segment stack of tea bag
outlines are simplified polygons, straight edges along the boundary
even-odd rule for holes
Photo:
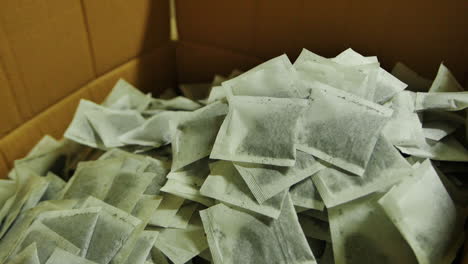
[[[157,99],[138,90],[124,80],[119,80],[102,105],[82,99],[62,141],[45,136],[25,158],[16,161],[8,180],[0,180],[0,263],[73,264],[247,263],[350,264],[400,263],[451,264],[464,240],[464,226],[468,203],[467,183],[463,176],[467,173],[468,152],[466,146],[468,95],[445,66],[441,63],[436,79],[431,83],[400,63],[391,74],[380,67],[377,57],[365,57],[349,48],[331,60],[304,50],[293,64],[286,55],[274,58],[246,72],[235,71],[228,77],[216,76],[211,84],[187,84],[180,87],[184,92],[206,87],[211,91],[206,99],[197,101],[180,96],[170,99]]]

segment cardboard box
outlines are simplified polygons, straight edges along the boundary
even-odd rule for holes
[[[447,65],[462,84],[468,84],[468,5],[466,0],[434,1],[421,0],[361,1],[340,0],[318,1],[243,0],[233,1],[207,0],[164,0],[68,0],[1,0],[0,6],[0,176],[5,177],[14,160],[22,157],[46,133],[59,138],[70,121],[80,97],[100,102],[119,77],[123,77],[143,90],[155,94],[180,83],[209,81],[215,73],[226,74],[235,68],[248,69],[267,59],[287,53],[293,61],[304,47],[324,56],[334,56],[349,46],[365,55],[377,55],[385,68],[389,69],[400,60],[427,78],[433,78],[441,61]],[[177,26],[178,39],[170,38],[170,34],[175,35]],[[203,91],[193,93],[203,95]]]

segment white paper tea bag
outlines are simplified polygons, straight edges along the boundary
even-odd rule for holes
[[[435,92],[459,92],[464,91],[463,87],[460,84],[456,79],[448,68],[442,63],[441,63],[438,70],[436,77],[432,83],[432,84],[429,90],[430,93]]]
[[[66,182],[61,178],[51,172],[49,172],[46,177],[45,177],[48,182],[48,186],[46,191],[41,199],[42,200],[55,200],[60,198],[61,197],[61,193],[65,187],[66,186]]]
[[[155,247],[167,256],[170,260],[176,264],[183,264],[190,260],[209,247],[200,218],[197,214],[192,217],[187,228],[185,229],[172,229],[168,228],[161,231],[156,240]]]
[[[291,167],[286,167],[242,162],[235,162],[234,165],[258,202],[262,203],[293,185],[312,175],[325,167],[320,163],[311,155],[298,150],[296,153],[296,163]]]
[[[222,85],[226,90],[227,94],[232,95],[273,97],[284,98],[296,98],[301,96],[296,83],[297,79],[296,72],[286,54],[284,54],[259,65],[244,73],[230,80],[223,82]]]
[[[357,175],[362,176],[372,153],[376,142],[380,133],[392,114],[392,110],[377,104],[362,99],[355,96],[325,85],[316,82],[312,87],[310,96],[308,102],[308,106],[301,117],[297,148],[331,164]]]
[[[261,204],[257,202],[257,201],[240,175],[234,166],[232,162],[224,161],[219,161],[212,164],[210,174],[204,183],[200,190],[202,194],[225,203],[240,207],[275,219],[279,217],[284,199],[287,194],[287,189],[284,190]]]
[[[50,229],[46,226],[39,222],[35,222],[28,230],[16,250],[20,252],[33,243],[36,243],[38,255],[41,264],[46,263],[47,259],[51,256],[53,252],[57,247],[69,252],[75,255],[79,254],[80,249],[67,240]]]
[[[431,160],[448,161],[468,162],[468,150],[453,136],[447,136],[439,141],[434,141],[426,138],[426,144],[420,147],[406,147],[398,146],[399,150],[404,153],[410,155],[423,158],[430,158]]]
[[[150,104],[147,110],[153,110],[157,109],[162,110],[176,110],[193,111],[198,109],[202,107],[199,103],[193,101],[185,97],[179,96],[166,100],[164,99],[152,99]]]
[[[300,215],[298,216],[299,222],[306,237],[323,240],[331,243],[331,237],[329,223],[315,218],[304,215]]]
[[[213,86],[211,90],[207,99],[206,100],[206,104],[211,104],[217,101],[220,101],[225,100],[226,96],[227,96],[225,88],[222,86]]]
[[[229,112],[221,127],[215,142],[210,158],[234,161],[256,163],[283,166],[292,166],[295,164],[296,152],[295,146],[298,120],[302,112],[307,104],[307,100],[301,99],[278,98],[243,96],[233,96],[229,98]]]
[[[210,155],[214,143],[220,127],[225,117],[228,112],[228,108],[227,104],[221,103],[213,103],[213,104],[206,106],[191,113],[181,120],[180,121],[175,132],[172,144],[173,159],[172,164],[171,171],[174,171],[203,158]]]
[[[468,107],[468,92],[433,92],[429,93],[416,93],[415,111],[432,110],[455,111],[463,110]]]
[[[374,102],[381,103],[385,102],[392,98],[393,96],[402,91],[407,87],[407,85],[382,68],[380,67],[377,72],[375,92],[373,100]],[[365,57],[350,48],[337,55],[333,60],[338,63],[351,66],[364,65],[378,62],[377,57]]]
[[[160,233],[156,231],[144,231],[142,232],[141,232],[139,237],[131,253],[128,257],[125,263],[128,264],[144,264],[155,242],[157,237]]]
[[[119,79],[103,103],[103,106],[110,107],[115,104],[124,97],[128,97],[130,108],[131,109],[141,112],[147,108],[151,100],[150,96],[146,95],[129,83],[123,79]]]
[[[178,121],[184,116],[188,114],[188,112],[166,111],[155,115],[149,119],[148,119],[140,126],[135,128],[124,134],[120,136],[119,140],[124,144],[145,146],[158,147],[171,143]]]
[[[40,264],[40,262],[37,249],[36,242],[34,242],[17,255],[14,258],[7,262],[7,264]]]
[[[294,205],[297,206],[308,209],[323,210],[324,204],[322,199],[312,180],[312,177],[307,177],[307,178],[296,184],[292,186],[289,190],[290,195]]]
[[[82,257],[77,256],[61,249],[57,247],[47,261],[46,264],[65,264],[63,263],[70,264],[97,264],[94,262],[86,259]]]
[[[94,109],[89,110],[84,113],[89,122],[94,130],[102,141],[105,147],[107,148],[124,146],[125,144],[119,140],[120,136],[128,132],[141,125],[145,122],[144,118],[140,114],[140,113],[134,110],[115,110],[102,108],[98,110]]]
[[[200,193],[200,187],[182,182],[177,180],[169,179],[166,183],[161,189],[162,192],[168,193],[193,201],[197,202],[206,206],[210,206],[214,204],[214,201],[211,199],[206,197]]]
[[[315,218],[323,221],[327,222],[329,221],[328,217],[328,213],[327,210],[325,210],[321,211],[312,209],[313,210],[306,210],[300,213],[301,214]]]
[[[167,174],[167,179],[177,180],[177,181],[181,182],[198,187],[201,187],[203,183],[206,179],[210,172],[209,162],[209,158],[205,158],[199,160],[180,169],[176,171],[173,171]]]
[[[179,209],[172,219],[170,225],[169,223],[169,228],[174,228],[183,229],[187,228],[188,225],[191,218],[195,212],[198,208],[199,207],[197,203],[193,202],[185,201],[184,203]]]
[[[320,171],[313,176],[313,180],[325,204],[328,208],[350,201],[377,191],[384,190],[390,187],[404,179],[411,176],[413,170],[411,166],[403,157],[388,141],[384,136],[380,136],[368,164],[365,172],[363,176],[359,177],[333,167],[326,168]]]
[[[80,249],[80,256],[84,257],[88,249],[91,238],[95,230],[95,228],[101,209],[97,207],[91,208],[47,212],[40,214],[37,220],[52,230],[59,235],[66,239],[78,248]]]
[[[457,128],[461,126],[461,124],[453,122],[448,121],[442,122],[444,121],[433,121],[431,122],[424,122],[423,125],[423,132],[425,137],[431,140],[438,141],[439,141],[448,135],[452,134]]]
[[[307,89],[309,85],[318,82],[353,94],[359,97],[369,100],[373,100],[375,89],[375,79],[379,63],[368,64],[363,66],[357,66],[351,67],[342,65],[338,63],[315,54],[305,49],[303,49],[300,55],[294,63],[294,67],[298,74],[298,78],[306,85],[305,87],[301,86],[302,94],[307,93]],[[374,80],[369,83],[369,77],[364,73],[362,68],[366,68],[373,71],[370,78]]]
[[[455,205],[440,180],[430,161],[426,159],[415,171],[413,177],[409,178],[398,185],[394,186],[388,193],[379,200],[379,203],[393,223],[414,251],[419,263],[423,264],[442,263],[452,263],[455,256],[448,253],[452,245],[458,241],[463,235],[463,223],[460,222]]]
[[[329,209],[329,214],[330,226],[333,244],[334,259],[336,263],[351,264],[377,264],[375,263],[388,264],[398,263],[405,264],[413,264],[417,263],[415,256],[410,247],[405,241],[398,230],[394,226],[377,204],[377,201],[383,194],[373,194]]]
[[[153,248],[152,248],[149,256],[147,262],[149,261],[150,262],[153,264],[168,264],[170,263],[166,256],[157,248],[154,245]],[[146,262],[145,264],[147,264]]]
[[[155,226],[168,227],[171,223],[172,220],[182,205],[185,199],[168,193],[165,193],[160,204],[150,219],[149,224]]]
[[[299,223],[291,199],[287,197],[284,203],[280,217],[277,220],[232,209],[223,204],[219,204],[202,211],[200,213],[208,240],[213,259],[213,263],[217,264],[246,263],[284,263],[313,264],[317,263],[310,249],[304,234]]]

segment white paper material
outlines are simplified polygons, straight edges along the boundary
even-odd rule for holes
[[[304,234],[300,226],[291,199],[287,197],[284,203],[280,217],[275,220],[253,215],[227,207],[223,204],[219,204],[208,209],[201,211],[200,213],[212,255],[214,264],[255,263],[259,264],[266,263],[284,263],[313,264],[317,263],[309,247]]]
[[[210,158],[242,162],[249,162],[281,166],[292,166],[295,164],[296,152],[295,146],[298,120],[302,111],[307,104],[307,100],[297,99],[243,96],[233,96],[229,98],[229,112],[221,127],[215,142]],[[266,138],[265,133],[269,133]]]
[[[72,254],[57,247],[47,261],[46,264],[63,264],[65,263],[70,264],[96,264],[95,262],[87,260],[87,259]]]
[[[103,103],[103,106],[108,107],[116,106],[118,101],[122,99],[122,97],[128,97],[129,104],[129,108],[141,112],[147,108],[151,101],[151,97],[142,93],[142,92],[126,81],[122,79],[119,79],[116,84]]]
[[[34,242],[17,255],[11,260],[6,264],[40,264],[40,261],[38,255],[36,243]]]
[[[297,148],[336,166],[362,177],[379,135],[382,129],[385,125],[392,114],[392,110],[387,108],[362,99],[355,96],[322,84],[317,83],[312,87],[308,106],[304,112],[300,122],[301,129],[299,131]]]
[[[433,92],[429,93],[416,93],[415,111],[432,110],[455,111],[462,110],[468,108],[468,92]]]
[[[452,263],[454,256],[446,254],[450,248],[463,234],[463,227],[458,221],[456,208],[453,202],[433,168],[429,160],[425,160],[416,170],[413,177],[392,188],[388,193],[379,200],[379,203],[391,220],[414,251],[419,263],[423,264],[442,263]]]
[[[312,177],[307,177],[307,178],[298,183],[294,185],[290,188],[289,193],[293,202],[294,206],[299,206],[303,208],[310,209],[320,210],[320,211],[324,209],[324,204],[322,199],[312,180]]]

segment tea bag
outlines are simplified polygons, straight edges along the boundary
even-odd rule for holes
[[[149,224],[155,226],[167,227],[171,224],[172,220],[183,203],[185,199],[180,197],[167,193],[163,197],[161,203],[154,213],[149,221]]]
[[[169,179],[166,183],[161,189],[161,191],[168,193],[193,201],[200,203],[206,206],[210,206],[214,204],[213,200],[204,196],[200,192],[200,187],[181,182],[177,180]]]
[[[435,121],[433,122],[424,122],[423,125],[423,132],[425,137],[431,140],[438,141],[451,134],[462,124],[446,121],[447,122]]]
[[[146,95],[129,83],[123,79],[119,79],[116,84],[103,103],[103,106],[110,107],[115,104],[124,97],[128,97],[129,103],[130,109],[136,110],[141,112],[147,108],[150,103],[152,99],[150,96]]]
[[[65,263],[70,264],[96,264],[95,262],[87,260],[87,259],[72,254],[57,247],[47,261],[46,264],[61,264]]]
[[[184,203],[179,209],[172,219],[171,222],[168,227],[170,228],[174,228],[183,229],[187,228],[189,222],[191,218],[197,209],[198,208],[198,204],[197,203],[185,201]]]
[[[171,143],[178,121],[184,116],[188,114],[188,112],[165,111],[161,113],[157,114],[146,120],[143,124],[124,134],[119,137],[120,142],[131,145],[137,145],[144,146],[159,147]]]
[[[303,208],[310,209],[323,210],[324,206],[323,201],[318,192],[312,180],[312,177],[307,177],[307,178],[294,185],[290,188],[289,193],[293,202],[294,206],[299,206]]]
[[[328,222],[304,215],[300,215],[298,216],[299,222],[306,237],[323,240],[331,243],[331,239],[330,228]]]
[[[35,222],[28,230],[17,249],[16,249],[18,253],[33,243],[36,243],[38,255],[41,264],[46,263],[47,259],[51,256],[53,252],[57,247],[69,252],[75,255],[79,254],[80,249],[75,246],[70,242],[53,231],[46,226],[39,222]]]
[[[225,99],[227,95],[226,92],[225,88],[223,86],[217,85],[218,86],[213,86],[211,90],[207,99],[206,100],[206,104],[211,104],[217,101],[220,101]]]
[[[419,263],[423,264],[430,263],[452,263],[455,256],[448,253],[450,247],[460,239],[463,235],[463,223],[457,217],[457,210],[453,202],[428,159],[416,169],[413,176],[400,184],[395,186],[384,196],[379,201],[380,205],[396,227],[414,251]]]
[[[298,150],[296,153],[296,163],[291,167],[284,167],[241,162],[235,162],[234,165],[258,202],[262,203],[286,189],[312,175],[324,167],[311,155]]]
[[[300,213],[300,214],[312,217],[323,221],[327,222],[329,221],[328,217],[328,213],[327,210],[325,210],[321,211],[312,209],[313,210],[306,210]]]
[[[34,242],[17,255],[11,260],[6,264],[40,264],[40,260],[39,260],[36,242]]]
[[[295,164],[296,154],[295,148],[298,119],[307,104],[307,100],[299,99],[258,97],[244,96],[233,96],[229,98],[229,112],[220,129],[211,153],[210,158],[243,162],[247,162],[283,166],[292,166]]]
[[[110,262],[121,248],[125,242],[136,228],[143,222],[135,217],[119,209],[105,203],[93,197],[89,197],[82,206],[82,208],[95,207],[103,207],[96,224],[95,229],[93,234],[86,254],[86,258],[100,264],[106,264]]]
[[[197,214],[192,217],[187,228],[185,229],[163,229],[158,236],[154,246],[167,256],[170,260],[176,264],[183,264],[190,260],[209,247],[205,235],[203,227],[199,216]]]
[[[48,182],[48,186],[42,198],[42,200],[55,200],[60,198],[61,197],[61,193],[65,187],[66,186],[66,182],[62,179],[50,171],[45,178]]]
[[[123,164],[123,159],[115,158],[114,159],[83,162],[79,165],[74,175],[68,183],[64,191],[63,199],[74,199],[85,198],[89,196],[93,196],[99,199],[104,199],[109,191],[115,178],[118,174]]]
[[[416,111],[431,110],[456,111],[462,110],[468,107],[468,92],[432,92],[428,93],[416,93],[415,109]]]
[[[396,77],[403,82],[407,84],[408,84],[408,90],[418,92],[423,92],[428,91],[428,90],[431,85],[431,80],[425,78],[419,75],[407,66],[401,62],[397,62],[391,72],[392,75]]]
[[[457,139],[452,136],[448,136],[438,141],[434,141],[426,138],[426,144],[421,147],[403,147],[399,146],[398,149],[402,152],[406,154],[423,158],[429,158],[432,160],[449,161],[468,162],[468,151]]]
[[[203,158],[210,155],[214,143],[219,129],[228,111],[228,106],[223,103],[214,103],[193,112],[181,120],[180,121],[175,132],[172,144],[172,148],[173,158],[171,170],[174,171]]]
[[[338,63],[315,54],[305,49],[303,49],[300,55],[294,63],[294,67],[298,73],[298,79],[306,85],[302,89],[302,94],[307,96],[309,86],[317,82],[323,84],[354,94],[359,97],[369,100],[373,99],[375,91],[376,70],[378,69],[379,64],[377,63],[351,67],[342,65]],[[374,81],[369,82],[368,76],[364,73],[364,69],[373,71],[370,78]]]
[[[379,66],[377,73],[376,82],[375,93],[373,99],[374,102],[381,103],[385,102],[392,98],[392,97],[405,89],[409,85],[407,85]],[[341,53],[332,60],[338,63],[351,66],[364,65],[378,62],[377,57],[365,57],[350,48]]]
[[[143,219],[148,222],[159,206],[161,204],[163,197],[159,195],[147,195],[145,194],[141,196],[139,200],[136,204],[132,211],[132,215],[140,219],[141,220]]]
[[[177,181],[185,183],[189,185],[192,185],[199,188],[203,184],[210,172],[209,163],[209,158],[205,158],[199,160],[184,167],[176,171],[172,171],[167,175],[167,179],[177,180]]]
[[[173,98],[168,100],[162,99],[152,99],[150,104],[147,110],[153,110],[157,109],[164,110],[176,110],[193,111],[198,109],[202,107],[200,104],[185,97],[179,96]]]
[[[223,204],[216,205],[200,212],[213,260],[214,264],[247,263],[316,263],[314,256],[309,247],[306,239],[297,218],[292,202],[288,196],[285,200],[280,216],[277,220],[232,209]]]
[[[380,133],[392,114],[392,110],[377,104],[362,99],[355,96],[325,85],[316,83],[311,90],[308,106],[301,117],[297,148],[335,166],[350,172],[359,176],[363,175]]]
[[[86,115],[87,112],[93,110],[98,111],[102,111],[103,107],[85,99],[81,99],[72,121],[67,129],[64,134],[64,137],[79,143],[85,145],[95,148],[99,148],[103,149],[104,147],[101,139],[92,126],[88,119]]]
[[[85,256],[99,216],[100,208],[88,208],[84,209],[80,209],[59,211],[51,211],[40,214],[37,220],[49,228],[53,231],[67,240],[80,249],[80,256]]]
[[[430,93],[437,92],[460,92],[465,90],[463,88],[453,75],[447,67],[442,63],[441,63],[438,70],[436,77],[432,83],[432,84],[429,90]]]
[[[141,232],[139,237],[132,252],[131,253],[128,257],[125,263],[130,264],[144,264],[155,242],[157,237],[160,233],[156,231],[144,231],[142,232]]]
[[[205,181],[200,190],[200,192],[204,195],[220,201],[252,211],[275,219],[279,217],[284,199],[287,194],[287,189],[279,193],[261,204],[257,202],[255,198],[244,181],[234,166],[232,162],[224,161],[219,161],[212,164],[211,173]]]
[[[0,179],[0,208],[4,208],[3,207],[6,203],[14,194],[16,190],[16,185],[15,181],[10,180],[6,180],[2,179],[1,181]],[[0,220],[1,222],[1,218]]]
[[[377,200],[383,195],[378,193],[369,195],[329,209],[329,217],[335,263],[352,264],[371,264],[380,263],[384,264],[399,263],[403,264],[406,263],[411,264],[418,263],[410,247],[382,210],[378,207]]]
[[[300,97],[300,92],[297,87],[297,75],[295,70],[287,56],[285,54],[269,60],[236,77],[222,83],[222,85],[225,89],[227,94],[238,96],[259,96],[266,97],[289,98],[295,98]]]
[[[151,250],[148,261],[155,264],[169,264],[169,262],[167,258],[159,249],[154,246],[153,247]]]
[[[413,171],[411,166],[391,144],[384,136],[380,136],[377,142],[364,174],[361,178],[333,167],[326,168],[320,171],[313,176],[313,180],[327,208],[336,206],[380,190],[384,190],[390,187],[404,179],[410,177]]]
[[[391,118],[384,128],[382,132],[385,136],[393,145],[407,147],[417,147],[425,145],[425,136],[421,121],[418,116],[414,111],[414,100],[415,94],[409,91],[404,91],[394,96],[392,103],[393,114]]]
[[[143,117],[136,110],[115,110],[102,108],[100,109],[93,109],[89,110],[84,113],[92,127],[99,136],[106,148],[125,146],[125,144],[119,140],[119,137],[127,132],[132,130],[136,127],[141,126],[145,121]]]

